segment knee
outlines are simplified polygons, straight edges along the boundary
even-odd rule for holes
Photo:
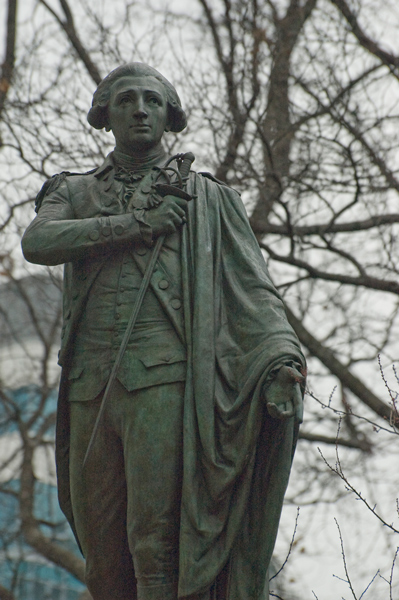
[[[88,589],[94,600],[137,600],[136,582],[132,562],[126,561],[120,556],[113,559],[109,556],[101,560],[97,560],[94,564],[87,560],[86,567],[85,580]]]
[[[134,568],[138,578],[151,578],[160,574],[164,579],[163,583],[167,583],[178,578],[179,546],[179,539],[178,532],[172,529],[167,536],[165,531],[160,536],[160,532],[149,533],[142,537],[134,536],[131,545],[131,551],[133,558]]]

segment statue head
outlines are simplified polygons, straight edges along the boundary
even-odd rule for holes
[[[186,126],[187,122],[185,113],[182,108],[180,99],[173,85],[155,69],[143,63],[135,62],[118,67],[110,73],[101,81],[93,95],[92,106],[87,115],[88,122],[96,129],[100,129],[104,128],[109,131],[110,127],[108,115],[108,108],[111,96],[111,90],[114,84],[121,78],[151,78],[157,80],[163,87],[167,104],[167,130],[174,132],[181,132]]]

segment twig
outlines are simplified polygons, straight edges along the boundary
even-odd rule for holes
[[[354,600],[358,600],[354,590],[350,579],[346,561],[346,557],[344,548],[343,539],[340,528],[338,522],[336,518],[334,518],[334,520],[338,529],[341,546],[341,551],[343,562],[345,573],[347,579],[345,580],[335,575],[332,576],[348,584],[353,596]]]
[[[282,571],[287,563],[292,552],[293,547],[297,530],[300,509],[298,506],[295,520],[295,524],[294,529],[289,548],[288,552],[284,561],[282,565],[278,571],[269,579],[269,583],[271,581],[279,575]]]
[[[337,460],[335,468],[330,465],[319,448],[318,447],[318,451],[322,459],[328,468],[337,475],[338,475],[345,484],[348,491],[352,492],[359,500],[361,500],[368,509],[384,526],[388,528],[395,533],[399,534],[399,530],[394,527],[393,525],[388,523],[376,512],[375,507],[376,506],[372,507],[357,489],[352,485],[344,474],[341,465],[338,454],[338,446],[336,449],[336,456]]]
[[[381,430],[394,435],[397,436],[398,434],[397,430],[389,429],[378,424],[362,415],[359,415],[352,412],[351,415],[356,418],[372,425],[376,432]],[[329,405],[324,403],[316,396],[311,391],[307,390],[307,395],[314,399],[320,404],[323,409],[328,409],[334,412],[337,416],[342,417],[346,416],[346,411],[340,410],[341,409],[336,409]]]
[[[393,560],[391,568],[389,584],[390,586],[390,600],[394,600],[393,597],[392,593],[393,591],[393,573],[397,557],[398,557],[399,551],[399,547],[397,547]]]

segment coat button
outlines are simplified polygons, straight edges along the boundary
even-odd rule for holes
[[[104,226],[102,230],[102,234],[107,237],[110,236],[112,232],[111,227],[108,226]]]
[[[94,230],[90,232],[89,237],[92,241],[94,241],[98,240],[100,235],[98,231],[96,230]]]
[[[162,279],[158,284],[158,287],[163,290],[167,289],[169,287],[169,283],[166,279]]]
[[[115,233],[118,235],[122,235],[124,232],[124,226],[121,224],[117,224],[114,229]]]
[[[136,249],[136,253],[141,256],[144,256],[147,252],[147,251],[146,247],[142,246],[138,246]]]
[[[177,310],[181,308],[181,302],[180,300],[176,298],[171,300],[171,305],[173,309]]]
[[[133,191],[129,190],[131,191],[126,192],[124,195],[124,200],[127,204],[129,202],[133,194]]]

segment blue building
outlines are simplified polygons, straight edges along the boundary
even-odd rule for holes
[[[16,478],[7,479],[3,477],[3,481],[0,481],[0,579],[1,585],[12,592],[17,600],[77,600],[85,588],[81,583],[63,569],[48,561],[26,544],[20,532],[20,503],[19,499],[20,481]],[[55,485],[38,480],[35,482],[34,513],[44,534],[58,545],[79,555],[79,551],[69,527],[58,505],[57,492]],[[26,387],[7,393],[18,408],[26,421],[37,406],[40,397],[34,387]],[[7,420],[6,406],[0,403],[0,447],[4,449],[4,444],[14,445],[18,435],[17,425]],[[56,410],[56,396],[53,392],[46,402],[43,418]],[[52,430],[49,437],[55,432]]]
[[[54,472],[54,435],[56,404],[56,391],[50,389],[57,386],[56,355],[59,340],[61,295],[59,283],[55,278],[30,276],[20,280],[9,280],[0,286],[0,586],[11,593],[16,600],[78,600],[86,587],[65,570],[45,558],[26,543],[21,532],[21,487],[20,476],[23,451],[23,434],[33,441],[39,440],[31,465],[34,484],[33,515],[40,529],[47,539],[79,556],[80,554],[72,533],[59,507]]]

